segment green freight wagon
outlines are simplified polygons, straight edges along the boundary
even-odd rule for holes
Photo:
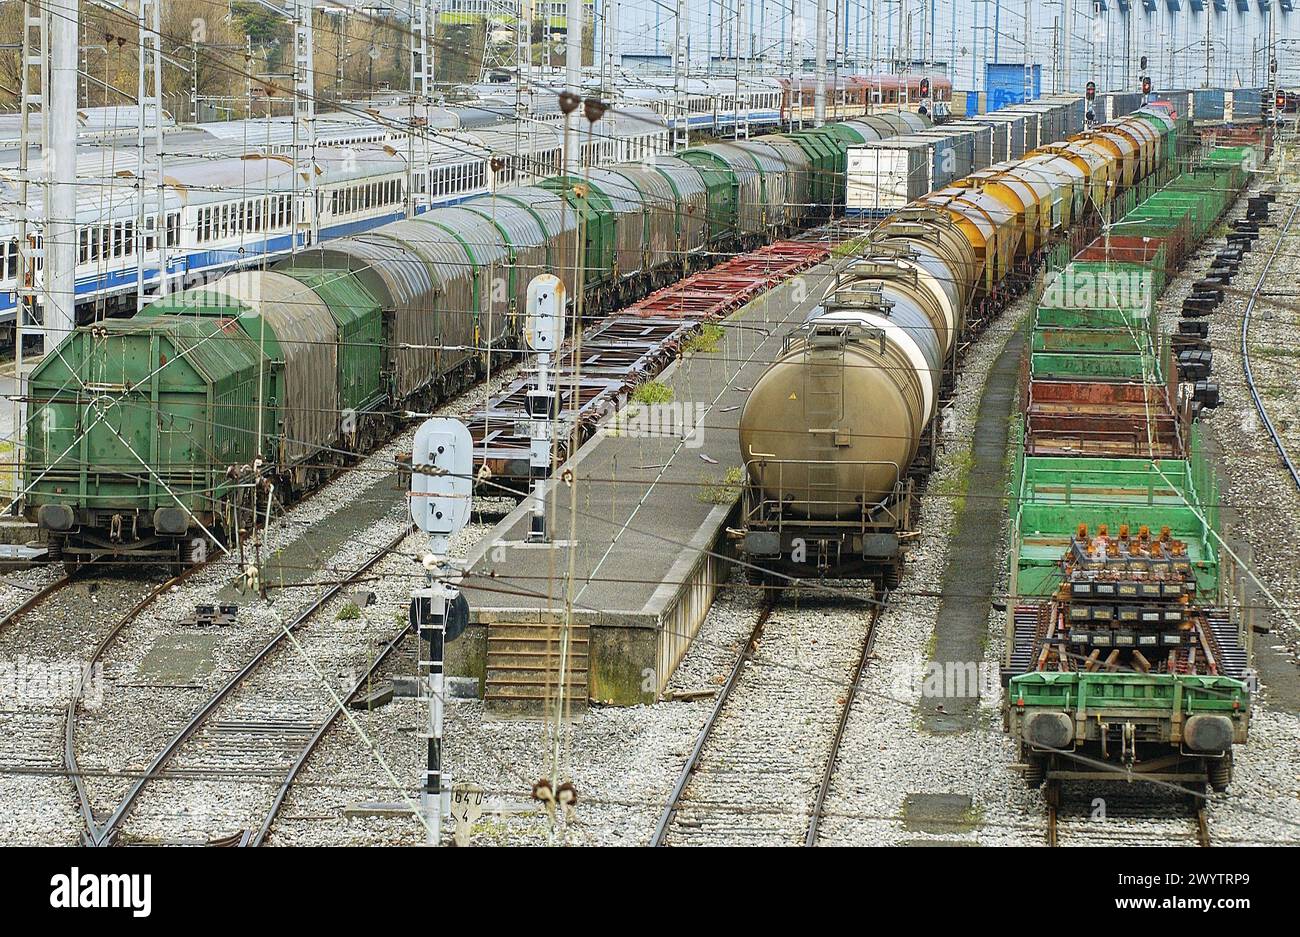
[[[113,553],[115,542],[132,541],[132,555],[177,559],[178,539],[189,531],[193,518],[210,529],[222,522],[219,504],[239,482],[227,476],[228,466],[249,464],[258,455],[257,432],[274,432],[274,421],[262,426],[261,401],[271,396],[270,371],[262,368],[258,347],[233,320],[228,318],[163,315],[105,322],[73,332],[58,350],[38,363],[29,380],[31,407],[27,421],[24,475],[26,516],[51,532],[50,560],[73,563],[101,552]],[[62,536],[82,528],[102,530],[104,535],[63,554]],[[269,379],[265,390],[259,390],[259,373]]]
[[[1187,543],[1201,594],[1209,601],[1217,600],[1220,588],[1218,482],[1202,459],[1198,434],[1193,431],[1189,460],[1163,460],[1081,457],[1026,457],[1018,447],[1010,487],[1010,506],[1012,518],[1011,591],[1014,596],[1046,596],[1054,592],[1060,580],[1059,562],[1081,524],[1095,532],[1103,524],[1115,535],[1125,523],[1134,531],[1144,524],[1156,531],[1167,526],[1174,537]]]
[[[1158,276],[1148,265],[1130,263],[1076,262],[1067,265],[1048,285],[1034,317],[1031,344],[1031,376],[1034,380],[1053,379],[1076,380],[1083,377],[1106,380],[1158,380],[1161,372],[1160,352],[1152,311]]]

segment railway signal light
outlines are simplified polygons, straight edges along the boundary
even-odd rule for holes
[[[1148,65],[1148,57],[1144,55],[1140,57],[1140,70],[1145,71]]]
[[[1286,92],[1280,89],[1276,92],[1275,99],[1275,105],[1278,112],[1282,112],[1286,109],[1287,99]]]
[[[929,98],[931,87],[929,78],[921,78],[919,88],[921,98]]]
[[[1152,91],[1152,83],[1149,77],[1144,76],[1141,80],[1141,90],[1143,95],[1150,95]]]
[[[1088,81],[1086,85],[1085,96],[1087,101],[1092,102],[1096,96],[1096,85],[1095,81]]]

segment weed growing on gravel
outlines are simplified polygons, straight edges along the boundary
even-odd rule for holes
[[[722,328],[713,324],[705,324],[699,332],[685,343],[683,350],[684,355],[704,354],[715,353],[719,350],[719,345],[725,334]]]
[[[671,386],[658,381],[651,381],[638,386],[631,395],[632,402],[649,405],[667,403],[673,400],[675,394]]]
[[[952,454],[952,461],[956,470],[936,486],[936,493],[943,497],[952,499],[954,515],[959,517],[963,510],[970,476],[974,466],[975,459],[972,451],[968,448]]]
[[[721,482],[703,477],[701,487],[697,492],[697,497],[702,503],[713,504],[725,504],[734,502],[739,496],[745,478],[743,466],[732,466],[726,470]]]

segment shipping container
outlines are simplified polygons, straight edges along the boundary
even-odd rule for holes
[[[846,205],[846,214],[880,216],[899,209],[934,189],[935,158],[934,154],[936,141],[910,135],[849,148]]]
[[[1061,94],[1044,97],[1040,102],[1054,107],[1058,113],[1054,126],[1059,136],[1055,139],[1062,139],[1081,132],[1085,129],[1085,117],[1088,104],[1082,95]]]
[[[952,92],[951,114],[958,119],[972,116],[979,113],[979,94],[974,91],[965,91],[957,90]]]
[[[936,140],[934,187],[945,185],[953,180],[966,177],[974,170],[975,150],[975,133],[969,129],[951,129],[951,124],[915,134],[920,137]]]
[[[1192,118],[1198,122],[1203,121],[1216,122],[1225,120],[1225,103],[1226,97],[1223,89],[1198,89],[1193,92]]]
[[[1264,92],[1259,89],[1236,88],[1228,91],[1225,106],[1225,119],[1232,123],[1254,122],[1260,120]]]
[[[995,131],[994,125],[977,121],[961,121],[944,124],[940,129],[966,132],[972,135],[974,151],[972,172],[986,168],[996,161],[994,157],[995,146],[993,138]],[[1005,138],[1005,125],[998,125],[996,129]]]
[[[1021,63],[988,63],[985,68],[985,86],[987,98],[986,112],[993,112],[1009,106],[1026,103],[1027,98],[1031,101],[1040,97],[1042,92],[1042,71],[1040,65],[1033,65],[1028,69]]]
[[[994,162],[1021,159],[1027,151],[1026,142],[1026,117],[1006,110],[995,114],[986,114],[974,119],[995,126],[1004,126],[1006,130],[1005,150],[998,150],[995,145]]]
[[[1100,96],[1100,106],[1094,108],[1098,122],[1112,122],[1122,117],[1130,115],[1143,105],[1143,95],[1139,92],[1108,92]]]

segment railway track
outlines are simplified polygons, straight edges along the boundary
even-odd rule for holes
[[[869,659],[881,602],[874,602],[866,609],[815,596],[782,605],[771,595],[760,608],[754,626],[740,650],[672,790],[651,839],[652,845],[763,844],[814,845],[848,714]],[[826,676],[839,671],[843,680]]]
[[[1274,447],[1279,454],[1286,469],[1295,485],[1300,489],[1300,468],[1287,449],[1285,443],[1269,414],[1263,398],[1256,385],[1249,349],[1249,334],[1252,317],[1274,264],[1281,254],[1289,233],[1300,209],[1300,199],[1290,209],[1285,221],[1279,229],[1273,247],[1260,273],[1259,278],[1247,301],[1242,320],[1240,343],[1243,367],[1247,386],[1262,424]]]
[[[404,527],[397,535],[320,591],[242,662],[167,739],[110,812],[98,810],[80,778],[75,721],[70,718],[65,750],[65,769],[76,781],[88,844],[106,846],[130,839],[149,840],[148,836],[126,837],[128,818],[147,800],[153,820],[179,817],[187,831],[216,823],[226,824],[233,813],[247,821],[234,831],[205,839],[177,835],[166,842],[256,845],[264,841],[297,776],[355,691],[363,686],[391,654],[409,628],[389,632],[380,653],[367,662],[361,677],[324,703],[316,667],[288,649],[291,636],[316,619],[327,606],[397,549],[410,530]],[[216,781],[222,786],[221,806],[203,817],[190,817],[194,805],[212,801],[212,791],[204,791]],[[98,659],[117,636],[118,628],[95,651]],[[344,666],[347,662],[327,657],[326,666]],[[283,650],[286,667],[271,667]],[[245,789],[237,797],[232,788]]]
[[[65,573],[57,579],[38,589],[16,607],[0,617],[0,632],[4,631],[11,623],[29,614],[42,604],[54,596],[72,581],[72,577]]]
[[[1187,798],[1196,802],[1185,806],[1168,802],[1153,804],[1150,793],[1119,790],[1112,786],[1106,788],[1103,796],[1093,797],[1083,804],[1081,810],[1066,811],[1060,782],[1049,782],[1045,785],[1046,817],[1045,837],[1048,847],[1062,846],[1062,831],[1065,845],[1172,845],[1183,844],[1207,847],[1212,846],[1208,802],[1190,793]]]
[[[88,675],[92,675],[99,656],[83,659],[84,647],[93,642],[105,648],[117,634],[182,577],[173,577],[161,581],[140,576],[100,576],[88,567],[74,575],[63,575],[38,590],[0,620],[0,635],[47,668],[60,668],[67,680],[68,695],[48,693],[42,698],[21,698],[3,717],[4,752],[0,760],[5,768],[43,775],[60,775],[65,769],[58,756],[69,733],[76,708],[86,696]],[[82,777],[77,773],[70,776],[79,793],[84,789]],[[41,800],[53,792],[47,784],[35,794]]]
[[[888,600],[887,591],[872,610],[867,632],[840,713],[822,778],[811,812],[804,845],[808,847],[815,847],[818,842],[820,827],[845,731],[866,669],[873,653],[878,620]]]

